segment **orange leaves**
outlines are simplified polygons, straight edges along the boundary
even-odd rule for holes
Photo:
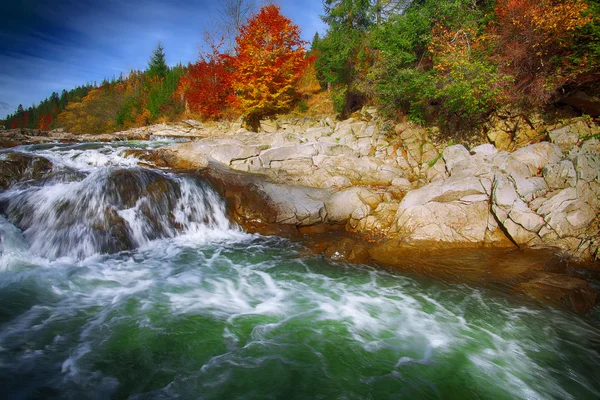
[[[499,0],[496,6],[496,13],[502,36],[524,41],[533,47],[542,47],[546,45],[561,46],[568,45],[568,40],[572,31],[587,24],[591,21],[591,15],[584,15],[589,6],[582,0],[568,0],[564,1],[552,0],[533,1],[529,0]]]
[[[269,5],[264,7],[255,15],[241,29],[240,35],[236,38],[236,49],[237,56],[233,57],[232,64],[234,71],[232,75],[232,86],[238,98],[238,106],[249,120],[257,120],[262,117],[272,115],[289,108],[293,99],[294,85],[299,78],[306,64],[304,43],[300,38],[299,28],[287,18],[280,14],[280,8],[274,5]]]
[[[514,79],[516,86],[509,91],[524,94],[526,101],[535,105],[545,104],[552,96],[554,90],[567,82],[569,73],[564,72],[570,69],[577,69],[577,65],[569,66],[568,58],[571,54],[575,30],[591,22],[591,16],[586,13],[588,7],[584,0],[498,0],[496,7],[497,25],[489,29],[496,41],[498,54],[496,58],[503,74]]]
[[[240,110],[253,127],[263,117],[273,115],[290,107],[294,97],[294,86],[299,79],[307,64],[304,47],[305,43],[300,38],[299,28],[287,18],[281,15],[279,7],[272,4],[264,7],[243,26],[236,40],[235,55],[231,56],[220,52],[221,44],[211,44],[212,52],[201,55],[198,62],[189,66],[188,71],[181,79],[176,93],[183,96],[191,111],[199,113],[206,118],[218,118],[229,105]]]
[[[50,125],[52,121],[52,114],[46,114],[48,115],[44,115],[40,116],[40,120],[38,128],[39,129],[43,131],[49,130],[50,129]]]

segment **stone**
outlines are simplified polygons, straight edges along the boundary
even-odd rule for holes
[[[439,157],[435,163],[430,168],[430,166],[425,170],[426,178],[427,182],[434,182],[438,181],[443,180],[449,177],[447,171],[445,162],[443,158]]]
[[[563,160],[555,164],[548,165],[542,170],[542,174],[549,188],[555,190],[575,186],[577,182],[577,174],[573,162],[570,160]]]
[[[322,187],[340,188],[351,187],[352,183],[348,178],[340,176],[334,176],[324,181],[323,185],[322,183]]]
[[[330,156],[346,155],[347,156],[354,156],[355,154],[353,150],[347,146],[338,144],[326,143],[314,143],[314,147],[318,154],[322,154]]]
[[[480,194],[486,195],[490,192],[491,186],[491,182],[479,179],[475,177],[451,177],[445,180],[434,182],[415,190],[413,190],[406,194],[400,205],[403,208],[407,209],[416,206],[424,205],[430,202],[449,202],[457,200],[469,195]]]
[[[358,152],[359,156],[366,156],[370,155],[373,149],[372,141],[370,137],[366,137],[364,138],[360,138],[356,143],[356,145],[355,150]]]
[[[45,158],[22,153],[9,153],[5,155],[0,155],[0,189],[6,189],[16,183],[25,180],[38,180],[44,178],[52,169],[53,164]]]
[[[512,182],[518,194],[524,202],[530,202],[536,198],[545,195],[549,188],[544,178],[540,177],[535,177],[525,178],[520,175],[516,173],[509,176],[509,178]]]
[[[325,256],[335,261],[346,261],[354,263],[363,263],[369,260],[369,253],[365,245],[359,242],[346,237],[341,240],[330,244],[325,251]]]
[[[484,242],[488,228],[489,203],[487,201],[467,202],[453,201],[446,203],[433,202],[405,209],[400,205],[396,218],[394,232],[413,240],[436,241],[458,243],[462,242],[471,243]]]
[[[324,137],[328,137],[330,136],[332,132],[331,128],[327,127],[317,127],[313,128],[310,128],[305,131],[303,135],[308,141],[309,142],[317,142],[320,138]]]
[[[507,150],[511,149],[513,144],[512,141],[512,137],[511,133],[501,130],[491,130],[487,132],[487,136],[491,143],[493,143],[497,149],[502,150]]]
[[[397,177],[392,180],[391,185],[398,189],[403,191],[407,191],[411,189],[411,185],[410,181],[406,178],[401,177]]]
[[[422,152],[421,163],[429,165],[429,164],[433,165],[438,159],[442,158],[441,154],[439,153],[437,148],[430,142],[425,142],[422,147]]]
[[[509,174],[518,173],[526,178],[538,175],[541,170],[547,165],[559,162],[563,157],[562,152],[558,146],[554,144],[546,142],[539,142],[519,149],[509,155],[504,163],[500,165],[500,169]]]
[[[578,184],[576,188],[565,188],[542,204],[537,211],[539,215],[543,216],[545,221],[554,233],[560,238],[569,237],[578,237],[584,234],[591,223],[597,216],[599,211],[598,198],[595,193],[591,190],[588,184]]]
[[[351,219],[356,220],[360,220],[367,217],[370,213],[371,212],[371,208],[370,206],[365,204],[355,210],[354,211],[351,215]]]
[[[568,152],[572,147],[576,146],[580,139],[578,133],[570,126],[566,126],[561,128],[550,130],[548,133],[551,142],[559,146],[563,152]]]
[[[260,130],[264,132],[271,133],[276,131],[279,129],[279,125],[277,121],[278,120],[264,120],[260,121]]]
[[[580,148],[581,152],[584,153],[590,153],[600,155],[600,141],[596,137],[592,137],[592,138],[585,140],[582,144]]]
[[[455,145],[447,147],[443,152],[442,155],[446,164],[446,167],[451,176],[454,166],[462,161],[467,160],[471,157],[470,153],[464,146],[460,145]]]
[[[200,122],[192,119],[188,119],[186,120],[182,120],[182,122],[191,126],[195,128],[202,129],[204,128],[204,125]]]
[[[261,150],[261,147],[257,145],[251,146],[246,146],[240,143],[234,143],[217,144],[199,147],[196,143],[195,147],[199,153],[205,154],[216,161],[226,165],[230,165],[232,161],[243,160],[258,156]]]
[[[259,157],[260,157],[263,167],[266,168],[270,166],[272,161],[279,161],[302,158],[303,159],[309,159],[319,153],[313,144],[305,144],[303,145],[290,145],[271,148],[260,153]]]
[[[236,221],[243,226],[250,224],[258,226],[269,224],[292,225],[297,227],[313,225],[324,222],[326,217],[325,201],[331,196],[332,191],[328,189],[311,188],[303,186],[278,184],[263,176],[246,174],[234,171],[212,163],[211,167],[200,172],[226,199],[229,203]]]
[[[497,154],[498,154],[499,150],[492,144],[487,143],[489,144],[483,144],[476,146],[471,149],[471,153],[474,155],[479,155],[484,157],[485,158],[491,158]]]
[[[577,178],[585,182],[594,182],[592,181],[600,182],[600,155],[592,154],[577,154],[573,159],[573,164],[576,170]]]
[[[159,160],[166,165],[172,168],[181,169],[202,169],[207,167],[209,163],[208,157],[204,154],[197,151],[193,143],[189,142],[171,147],[161,148],[154,150],[155,158]]]
[[[514,242],[519,245],[525,245],[529,246],[541,243],[541,241],[537,233],[545,224],[544,219],[530,209],[527,205],[520,197],[508,177],[502,174],[496,174],[492,187],[492,211],[502,227]]]
[[[364,187],[353,187],[348,189],[345,189],[333,194],[325,203],[325,207],[327,211],[327,222],[340,223],[347,221],[354,212],[365,205],[373,206],[376,207],[382,200],[381,196]]]

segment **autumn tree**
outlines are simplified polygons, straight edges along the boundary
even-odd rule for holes
[[[497,22],[490,30],[489,35],[495,38],[498,52],[495,58],[500,65],[502,73],[513,78],[515,84],[508,88],[516,100],[523,100],[530,104],[538,106],[546,104],[555,90],[569,81],[583,65],[579,65],[582,60],[574,60],[572,48],[578,30],[592,21],[591,16],[588,12],[588,6],[584,0],[498,0],[495,11]]]
[[[220,52],[223,43],[214,43],[207,37],[207,42],[211,48],[211,53],[201,53],[198,61],[194,64],[189,65],[187,73],[182,78],[179,83],[178,92],[182,94],[190,110],[200,114],[205,118],[212,119],[220,117],[223,111],[227,106],[232,94],[231,83],[231,68],[232,58]]]
[[[240,35],[236,39],[236,55],[233,59],[232,87],[237,97],[237,105],[251,128],[256,129],[261,118],[274,115],[290,108],[294,97],[294,84],[299,78],[305,66],[305,42],[301,40],[298,26],[280,13],[280,8],[272,4],[264,7],[248,21],[246,25],[242,26]]]
[[[124,98],[121,88],[118,86],[109,85],[111,86],[96,88],[91,91],[83,98],[81,102],[75,102],[68,104],[64,111],[57,118],[57,123],[70,132],[79,133],[101,133],[110,132],[115,130],[115,123],[116,116],[123,102]]]

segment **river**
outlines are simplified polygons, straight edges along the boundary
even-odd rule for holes
[[[170,399],[439,399],[600,399],[600,313],[597,308],[583,316],[549,307],[494,286],[472,285],[429,278],[371,266],[337,263],[307,252],[302,244],[278,238],[246,234],[227,220],[224,203],[210,186],[195,177],[147,168],[137,159],[126,154],[126,149],[155,147],[163,142],[24,146],[0,152],[0,159],[16,152],[42,157],[52,162],[52,169],[42,179],[18,183],[0,194],[0,251],[0,386],[6,399],[91,398]]]

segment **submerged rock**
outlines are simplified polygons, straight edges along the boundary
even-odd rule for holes
[[[51,171],[53,166],[51,162],[45,158],[22,153],[8,153],[0,157],[0,189],[6,189],[14,184],[18,182],[30,180],[38,180],[43,178]]]
[[[598,303],[599,299],[598,293],[584,280],[562,274],[546,273],[542,273],[536,278],[518,285],[516,289],[538,300],[556,307],[566,308],[582,314],[588,311]]]

